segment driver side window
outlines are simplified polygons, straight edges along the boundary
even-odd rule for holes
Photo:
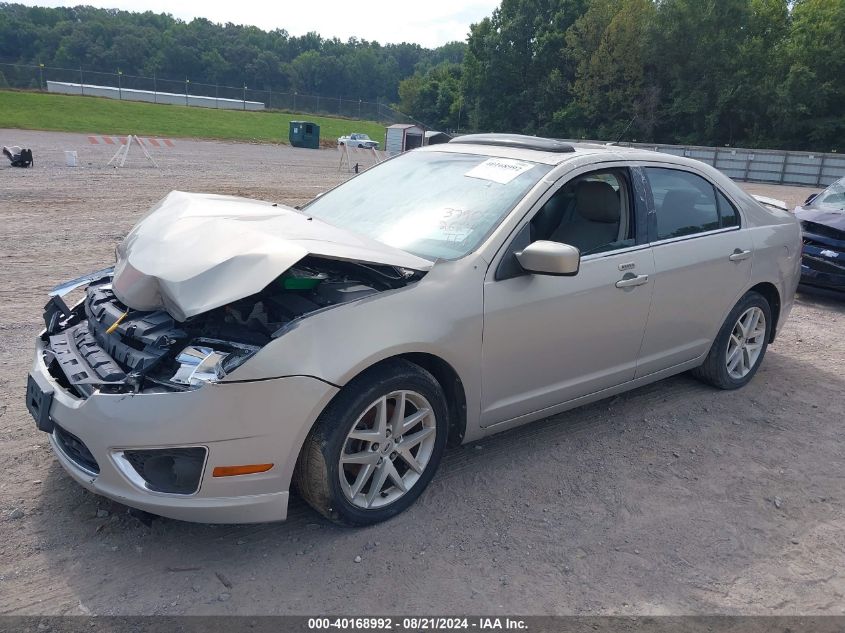
[[[578,248],[582,256],[615,250],[635,245],[632,198],[625,170],[607,170],[582,175],[566,183],[539,209],[530,223],[530,241],[547,240],[569,244]]]

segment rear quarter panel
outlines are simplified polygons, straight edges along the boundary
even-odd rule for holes
[[[800,226],[795,218],[787,212],[771,210],[753,202],[755,209],[747,209],[748,216],[760,216],[759,221],[749,227],[754,247],[751,286],[768,281],[777,287],[781,300],[780,314],[778,320],[778,329],[782,328],[793,306],[795,293],[800,279],[800,272],[802,243]]]
[[[764,206],[730,179],[709,166],[715,173],[719,183],[741,207],[745,225],[751,234],[754,250],[752,269],[751,286],[766,282],[771,283],[777,288],[781,301],[778,329],[782,328],[793,306],[795,293],[800,279],[802,242],[800,224],[793,214],[787,211]]]

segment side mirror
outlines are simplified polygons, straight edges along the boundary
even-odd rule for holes
[[[578,273],[580,264],[580,251],[575,247],[567,244],[551,241],[539,240],[530,244],[521,251],[515,254],[516,259],[524,270],[533,274],[560,276],[573,276]]]
[[[816,193],[813,193],[815,194],[812,194],[805,200],[804,205],[808,205],[812,203],[818,196],[820,194]]]

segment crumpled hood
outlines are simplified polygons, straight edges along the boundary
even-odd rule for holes
[[[131,308],[139,310],[164,309],[180,321],[258,292],[308,254],[335,259],[396,266],[421,271],[430,270],[432,262],[374,240],[333,226],[289,207],[237,197],[174,191],[164,198],[136,225],[119,245],[113,281],[113,290],[118,299]]]
[[[811,222],[830,227],[845,232],[845,212],[840,212],[804,207],[796,207],[795,214],[799,220]]]

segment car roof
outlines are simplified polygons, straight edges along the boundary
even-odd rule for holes
[[[473,142],[473,136],[457,137],[450,142],[421,148],[416,151],[435,151],[483,155],[529,161],[555,166],[581,158],[594,157],[597,162],[612,160],[624,160],[660,162],[681,165],[694,165],[700,167],[703,163],[687,158],[653,151],[610,144],[570,142],[557,139],[507,134],[486,134],[480,143]],[[498,144],[494,141],[498,135],[502,140],[502,144]],[[556,147],[553,151],[543,148]],[[518,138],[522,143],[514,143]]]

